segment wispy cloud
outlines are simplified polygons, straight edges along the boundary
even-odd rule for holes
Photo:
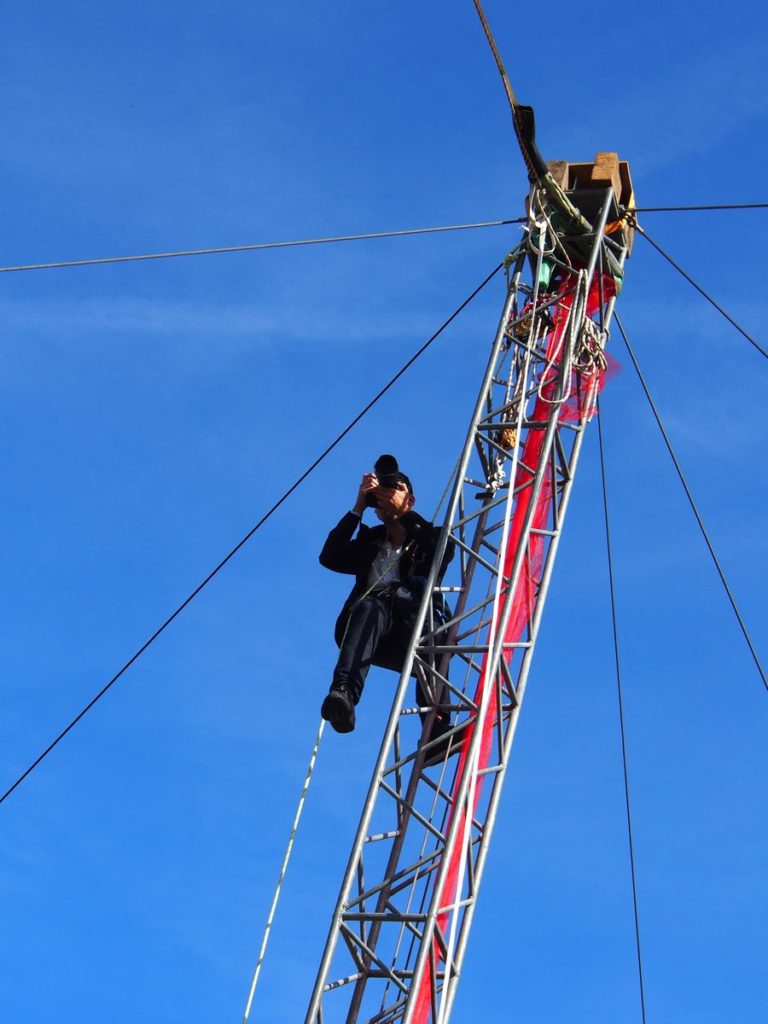
[[[615,89],[593,116],[599,120],[601,135],[606,124],[611,125],[611,145],[632,161],[634,179],[674,164],[689,156],[706,154],[730,135],[764,115],[768,109],[768,71],[762,38],[758,36],[734,45],[728,45],[687,56],[684,46],[678,49],[674,63],[642,63],[643,74],[626,74],[623,88]],[[594,124],[586,124],[582,117],[559,125],[559,147],[562,152],[577,152],[582,149],[584,136],[596,137]]]
[[[639,169],[644,173],[662,168],[682,157],[710,150],[730,134],[764,114],[768,108],[768,72],[763,43],[747,42],[736,53],[730,48],[725,52],[716,50],[693,61],[677,65],[673,71],[660,74],[645,81],[643,90],[637,95],[634,110],[627,111],[632,120],[636,151],[639,155]]]
[[[52,334],[61,337],[79,333],[129,334],[137,338],[148,336],[211,336],[266,345],[279,341],[317,342],[330,343],[374,342],[386,339],[413,337],[417,339],[434,328],[433,320],[423,315],[409,315],[358,318],[346,316],[297,313],[295,309],[268,309],[261,304],[215,303],[123,297],[76,300],[52,300],[34,303],[25,301],[0,303],[0,314],[5,326],[5,333]]]

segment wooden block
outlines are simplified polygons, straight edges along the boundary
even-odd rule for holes
[[[547,166],[556,184],[564,190],[567,190],[569,186],[568,180],[569,176],[569,163],[566,161],[550,161]]]
[[[583,188],[589,188],[591,184],[591,179],[592,163],[569,163],[568,184],[568,189]]]
[[[590,178],[590,184],[596,187],[612,187],[618,202],[621,202],[622,185],[619,167],[618,153],[612,152],[598,152],[591,169]]]

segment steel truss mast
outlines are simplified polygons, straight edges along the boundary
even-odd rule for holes
[[[557,215],[536,187],[528,200],[531,213],[521,245],[509,255],[506,299],[458,465],[438,550],[392,707],[337,902],[305,1024],[445,1024],[450,1017],[546,597],[586,425],[593,414],[606,367],[604,346],[630,236],[620,217],[616,191],[603,185],[570,192],[594,227],[575,241],[557,229]],[[452,756],[425,768],[436,743],[415,745],[414,709],[404,706],[414,674],[438,706],[453,712]],[[439,588],[436,572],[449,542],[456,554]],[[449,609],[439,618],[430,595],[439,590]]]

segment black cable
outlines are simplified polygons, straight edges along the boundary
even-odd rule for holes
[[[724,573],[684,475],[658,411],[618,315],[615,319],[634,367],[674,465],[715,566],[722,582],[751,654],[765,687],[768,691],[768,679],[760,661],[731,589]]]
[[[333,441],[298,478],[202,581],[163,622],[148,639],[16,780],[0,798],[1,805],[57,745],[124,674],[260,528],[344,438],[410,367],[457,317],[502,268],[501,262],[448,318],[352,420]]]
[[[701,205],[681,206],[635,207],[629,208],[627,212],[633,213],[664,212],[690,212],[711,211],[765,209],[768,208],[768,203],[747,203],[743,204],[723,204]]]
[[[764,357],[768,358],[768,352],[721,306],[656,242],[652,239],[642,227],[636,224],[636,229],[692,286],[746,338]]]
[[[645,994],[641,947],[635,857],[630,796],[628,762],[625,730],[624,707],[614,582],[611,538],[609,520],[606,472],[600,402],[598,397],[597,404],[598,430],[607,557],[617,689],[626,810],[633,904],[637,959],[642,1022],[646,1023]]]

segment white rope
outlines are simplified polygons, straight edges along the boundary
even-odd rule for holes
[[[283,882],[287,869],[310,781],[314,768],[320,743],[326,722],[321,720],[295,816],[283,862],[267,920],[243,1018],[243,1024],[247,1024],[269,937]]]
[[[258,982],[272,925],[303,809],[325,724],[325,720],[321,720],[298,805],[278,880],[266,924],[243,1017],[242,1024],[248,1024],[256,987]],[[401,551],[394,553],[394,558],[385,565],[381,573],[359,600],[363,599],[371,593],[379,581],[410,547],[414,543],[411,539]],[[436,517],[447,493],[447,488],[439,502],[435,513]],[[449,485],[458,467],[458,462],[449,479]]]

